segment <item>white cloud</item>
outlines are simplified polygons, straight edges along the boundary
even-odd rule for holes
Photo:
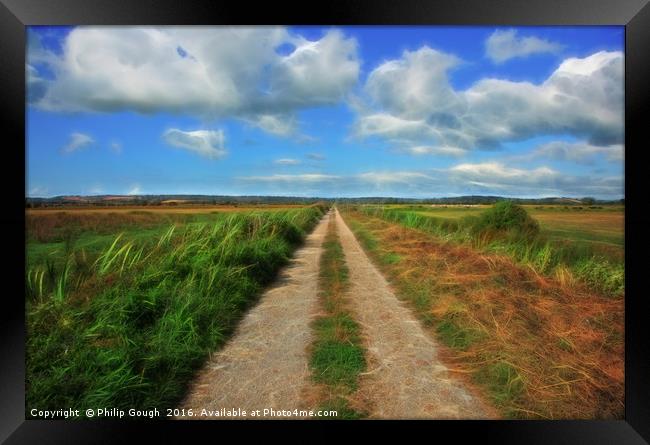
[[[191,151],[201,156],[211,159],[217,159],[223,157],[228,152],[224,147],[224,142],[225,138],[223,130],[216,130],[218,131],[208,130],[184,131],[177,129],[168,129],[163,134],[163,138],[169,145]]]
[[[428,125],[424,119],[414,120],[410,120],[389,114],[383,113],[375,113],[361,116],[356,124],[356,134],[360,136],[379,136],[390,139],[401,138],[411,139],[424,138],[436,138],[441,135],[436,129]]]
[[[606,146],[597,146],[583,142],[573,142],[555,141],[540,146],[536,148],[529,154],[522,157],[529,159],[543,158],[548,159],[574,162],[580,164],[593,165],[599,157],[603,157],[606,161],[613,162],[622,163],[624,159],[624,148],[622,144],[617,144]]]
[[[279,115],[261,114],[262,115],[253,116],[245,119],[246,122],[268,133],[280,136],[288,136],[295,133],[297,126],[295,116],[284,114]]]
[[[418,156],[425,155],[435,155],[439,156],[460,157],[464,156],[468,151],[457,147],[445,146],[437,147],[439,146],[424,146],[420,145],[420,146],[407,147],[401,150],[402,151],[409,154]]]
[[[293,166],[301,164],[301,160],[286,158],[281,158],[283,159],[278,159],[274,161],[274,164],[286,166]]]
[[[329,182],[340,178],[340,176],[323,174],[299,174],[289,175],[273,174],[275,175],[263,176],[250,176],[238,178],[246,181],[261,182],[265,182],[304,183],[308,183]]]
[[[47,195],[49,190],[48,187],[36,185],[30,188],[28,192],[28,196],[33,197],[42,197]]]
[[[140,195],[142,194],[142,190],[139,184],[133,184],[126,194],[129,195]]]
[[[28,59],[45,63],[55,76],[42,87],[35,71],[28,66],[33,93],[29,95],[34,106],[55,111],[88,111],[107,112],[132,110],[143,113],[188,113],[212,118],[231,117],[244,119],[271,133],[284,136],[295,131],[294,115],[299,109],[338,103],[356,83],[359,72],[356,41],[335,30],[329,30],[320,40],[310,41],[281,27],[82,27],[73,28],[63,42],[61,56],[45,51],[38,45],[30,45]],[[290,54],[282,55],[276,50],[287,43],[295,48]]]
[[[559,173],[547,167],[540,167],[530,170],[519,169],[505,166],[499,162],[484,162],[482,163],[464,163],[451,167],[448,171],[453,175],[457,175],[469,179],[482,181],[487,180],[511,183],[514,181],[519,182],[535,182],[541,179],[550,179],[558,177]]]
[[[30,64],[26,64],[26,86],[27,102],[30,103],[40,100],[45,94],[47,90],[47,81],[40,76],[36,68]]]
[[[456,93],[451,87],[448,81],[447,74],[448,70],[456,66],[461,61],[454,56],[440,52],[425,46],[416,51],[404,51],[401,59],[387,61],[373,70],[368,77],[365,88],[375,105],[384,110],[388,110],[406,120],[418,120],[424,115],[431,115],[433,111],[446,114],[458,112],[460,103]]]
[[[414,52],[405,51],[400,59],[386,62],[372,71],[365,86],[366,103],[355,102],[358,116],[353,133],[360,137],[380,137],[404,148],[422,146],[453,147],[461,149],[493,149],[508,141],[518,141],[537,136],[563,134],[586,139],[588,143],[596,145],[609,145],[623,142],[623,52],[599,52],[587,57],[567,59],[541,84],[487,78],[480,80],[466,90],[455,90],[448,81],[447,72],[458,63],[457,59],[426,47]]]
[[[532,168],[518,168],[494,161],[475,163],[460,163],[447,168],[421,170],[381,171],[370,171],[349,175],[309,174],[256,176],[242,178],[249,188],[263,183],[265,193],[272,189],[274,193],[287,194],[302,193],[308,191],[323,196],[382,196],[425,197],[448,196],[467,194],[540,197],[549,196],[595,196],[603,198],[617,199],[623,196],[623,176],[597,176],[568,174],[543,166]],[[252,189],[257,193],[261,189]]]
[[[292,41],[297,46],[292,53],[280,58],[273,66],[271,78],[271,96],[280,103],[284,102],[293,107],[312,106],[316,104],[333,104],[339,102],[356,83],[359,75],[360,65],[357,55],[357,44],[355,39],[345,37],[339,30],[330,30],[319,41],[309,41],[300,36],[296,36]]]
[[[408,184],[415,181],[428,180],[434,180],[431,176],[420,172],[404,171],[384,171],[382,172],[368,172],[357,175],[356,178],[364,182],[372,183],[377,185],[392,184]]]
[[[485,42],[486,54],[494,63],[501,63],[513,58],[524,57],[534,54],[545,53],[556,53],[560,51],[563,46],[557,43],[531,36],[527,37],[520,37],[515,29],[509,30],[496,30]]]
[[[70,153],[81,150],[85,148],[94,143],[93,138],[86,134],[75,132],[70,134],[68,143],[61,148],[61,153]]]

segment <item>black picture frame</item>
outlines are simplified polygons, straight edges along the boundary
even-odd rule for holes
[[[1,355],[3,364],[0,380],[0,440],[8,443],[112,443],[132,438],[134,432],[146,432],[148,439],[169,442],[176,438],[190,440],[187,429],[208,431],[216,427],[222,432],[227,426],[249,431],[251,424],[246,422],[213,422],[57,421],[25,420],[24,411],[24,299],[24,240],[17,235],[24,230],[24,186],[20,186],[20,179],[25,180],[25,89],[25,27],[29,25],[177,25],[272,24],[371,25],[624,25],[626,32],[625,57],[625,195],[626,328],[625,345],[625,420],[615,421],[420,421],[396,422],[288,421],[256,422],[253,427],[301,434],[304,428],[317,428],[318,434],[309,433],[311,438],[338,440],[337,427],[383,433],[389,428],[406,426],[411,434],[422,433],[433,439],[452,434],[455,440],[472,438],[503,443],[543,443],[638,444],[650,442],[650,349],[644,292],[645,254],[648,250],[648,218],[645,214],[648,167],[643,161],[650,104],[650,7],[647,0],[456,0],[436,1],[414,0],[331,0],[321,3],[279,5],[275,2],[259,2],[154,0],[0,0],[0,105],[4,171],[0,174],[5,205],[0,217],[6,247],[4,277],[12,285],[2,287]]]

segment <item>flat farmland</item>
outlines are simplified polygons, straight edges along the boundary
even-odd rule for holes
[[[591,208],[584,206],[543,206],[523,205],[528,213],[539,222],[543,233],[555,240],[585,244],[595,244],[595,248],[615,257],[622,257],[624,253],[624,208],[620,206],[610,206],[598,208]],[[426,216],[459,220],[465,217],[478,215],[491,206],[485,205],[467,207],[463,206],[438,206],[434,207],[420,206],[387,206],[388,208],[414,212],[421,215]]]
[[[26,360],[27,408],[55,409],[62,406],[88,407],[107,406],[126,409],[135,406],[147,409],[173,407],[181,398],[193,374],[211,352],[220,347],[231,334],[238,321],[259,294],[275,277],[325,212],[325,206],[254,207],[184,212],[145,211],[138,209],[104,210],[28,211],[26,231],[26,321],[27,329]]]
[[[131,213],[136,212],[136,213],[171,214],[200,214],[218,212],[247,211],[258,210],[281,210],[289,208],[298,208],[305,207],[305,205],[295,204],[280,205],[272,204],[267,204],[263,205],[243,205],[237,206],[223,205],[205,206],[201,205],[155,206],[105,206],[91,207],[83,206],[77,207],[73,206],[45,208],[35,208],[26,210],[26,215],[46,215],[58,212],[73,212],[77,214]]]
[[[362,205],[331,208],[327,205],[185,206],[34,209],[26,210],[26,346],[27,408],[87,407],[213,409],[223,406],[265,407],[274,405],[336,409],[342,418],[621,418],[623,405],[623,308],[624,298],[623,207],[519,206],[506,202],[490,206]],[[509,222],[521,216],[521,230],[501,226],[495,215]]]
[[[404,207],[379,210],[361,206],[350,206],[341,212],[357,238],[396,290],[398,297],[405,301],[427,329],[442,345],[442,353],[458,375],[464,376],[481,389],[483,395],[495,405],[505,418],[572,419],[619,418],[623,415],[624,387],[623,338],[624,297],[622,293],[622,263],[600,259],[591,249],[573,249],[531,236],[489,238],[489,230],[473,231],[471,224],[480,222],[480,214],[489,210],[441,208],[430,211]],[[478,220],[462,220],[473,212]],[[549,215],[562,214],[562,210],[552,210]]]

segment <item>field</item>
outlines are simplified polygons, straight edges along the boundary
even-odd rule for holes
[[[143,409],[172,407],[178,402],[194,372],[211,352],[225,341],[243,313],[291,256],[292,252],[323,214],[322,205],[300,208],[264,210],[243,209],[239,212],[221,212],[202,214],[154,214],[140,211],[92,213],[86,212],[38,212],[27,215],[26,312],[27,320],[27,408],[56,409],[66,406],[81,408],[106,406],[125,409],[135,407]]]
[[[396,290],[398,297],[406,301],[433,335],[447,347],[444,355],[458,373],[477,385],[506,418],[620,418],[623,414],[623,294],[617,284],[612,293],[599,276],[592,282],[583,281],[571,274],[572,263],[555,264],[555,269],[540,267],[534,249],[529,259],[515,256],[519,251],[511,245],[531,246],[536,240],[508,238],[481,239],[485,231],[471,235],[460,222],[469,215],[476,217],[487,209],[441,209],[427,210],[402,207],[386,209],[351,207],[342,212],[355,234]],[[558,209],[537,209],[531,215],[541,215],[541,237],[563,225],[571,227],[571,233],[559,245],[545,244],[552,255],[554,249],[565,249],[565,241],[586,244],[584,234],[603,230],[615,233],[619,230],[614,222],[623,220],[619,210],[601,211],[578,210],[579,217]],[[601,250],[576,250],[574,261],[589,264]],[[620,264],[609,256],[605,264],[612,268]],[[590,222],[579,226],[581,218]],[[611,268],[601,272],[606,277]],[[426,219],[413,217],[414,212]],[[450,219],[458,223],[447,224]]]
[[[573,241],[586,241],[611,246],[613,252],[617,251],[613,247],[619,247],[618,252],[622,253],[624,245],[624,207],[612,205],[589,208],[589,206],[547,206],[523,205],[530,215],[542,223],[542,229],[546,234],[555,239]],[[458,219],[469,216],[476,216],[491,206],[485,205],[467,207],[460,205],[458,206],[385,206],[385,208],[412,211],[422,215],[441,218]]]
[[[27,409],[94,408],[180,409],[254,402],[263,407],[275,403],[337,411],[338,418],[440,418],[617,419],[623,416],[624,209],[619,206],[516,206],[506,203],[497,206],[351,205],[327,212],[331,205],[199,206],[28,209],[26,232]]]
[[[533,237],[512,236],[495,238],[489,231],[481,231],[478,235],[471,232],[477,218],[491,206],[364,206],[359,208],[362,212],[435,234],[445,239],[468,243],[481,250],[505,253],[520,262],[532,266],[540,273],[555,276],[566,281],[577,279],[588,284],[599,291],[611,294],[622,294],[624,290],[624,212],[621,206],[594,206],[590,208],[583,206],[523,206],[527,213],[539,223],[539,232]]]

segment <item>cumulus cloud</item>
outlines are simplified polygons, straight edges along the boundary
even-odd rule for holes
[[[513,58],[524,57],[534,54],[543,53],[557,53],[562,49],[562,45],[532,36],[526,37],[520,37],[515,29],[509,30],[497,30],[489,36],[485,44],[486,55],[495,63],[501,63]]]
[[[111,112],[129,110],[145,113],[165,112],[190,114],[217,118],[226,117],[241,118],[268,132],[284,136],[295,131],[295,114],[300,108],[328,105],[339,102],[356,83],[359,72],[356,41],[337,30],[330,30],[319,40],[311,41],[280,27],[76,27],[68,34],[62,44],[62,55],[49,52],[45,58],[42,48],[34,49],[29,60],[37,59],[46,64],[55,79],[43,81],[32,67],[27,66],[31,103],[46,110]],[[277,49],[289,44],[294,50],[284,56]]]
[[[584,58],[568,58],[541,84],[488,78],[480,80],[464,91],[455,90],[448,81],[448,71],[459,63],[456,58],[424,46],[415,52],[405,51],[400,59],[385,62],[371,72],[364,88],[366,100],[362,104],[356,103],[358,117],[354,127],[354,134],[359,137],[380,137],[404,148],[422,146],[455,147],[463,150],[499,148],[503,142],[524,140],[536,136],[562,134],[570,135],[596,145],[607,145],[623,143],[623,53],[601,51]]]
[[[301,161],[296,159],[286,158],[281,158],[283,159],[278,159],[274,161],[274,164],[286,166],[293,166],[301,164]]]
[[[597,159],[601,157],[610,162],[622,163],[624,159],[624,148],[622,144],[617,144],[605,146],[597,146],[583,142],[573,142],[555,141],[540,146],[536,148],[528,155],[524,155],[524,158],[531,159],[543,158],[548,159],[574,162],[579,164],[592,165],[596,163]]]
[[[83,149],[94,143],[94,139],[88,135],[83,133],[74,132],[70,134],[69,140],[67,144],[61,147],[61,153],[67,154],[75,152]]]
[[[223,130],[216,130],[218,131],[208,130],[184,131],[177,129],[168,129],[163,134],[163,138],[169,145],[187,150],[195,153],[201,156],[211,159],[217,159],[226,155],[227,151],[224,147],[224,141],[225,139]]]
[[[47,90],[47,81],[39,75],[38,70],[33,66],[29,64],[26,64],[26,94],[28,103],[32,103],[42,99],[45,94]]]
[[[373,70],[368,77],[365,88],[375,104],[380,107],[407,120],[415,120],[420,118],[424,115],[435,115],[446,116],[449,111],[458,112],[460,104],[456,93],[449,84],[447,73],[449,69],[454,67],[460,62],[455,56],[440,52],[425,46],[417,51],[405,51],[401,59],[387,61]]]
[[[345,95],[350,88],[356,84],[359,73],[360,65],[357,56],[357,44],[355,39],[345,37],[339,30],[331,30],[325,34],[323,38],[317,41],[309,41],[300,36],[296,36],[292,42],[296,47],[294,51],[286,56],[278,59],[277,63],[272,66],[271,85],[271,96],[280,103],[285,102],[291,106],[312,106],[316,104],[331,104],[339,102]]]

